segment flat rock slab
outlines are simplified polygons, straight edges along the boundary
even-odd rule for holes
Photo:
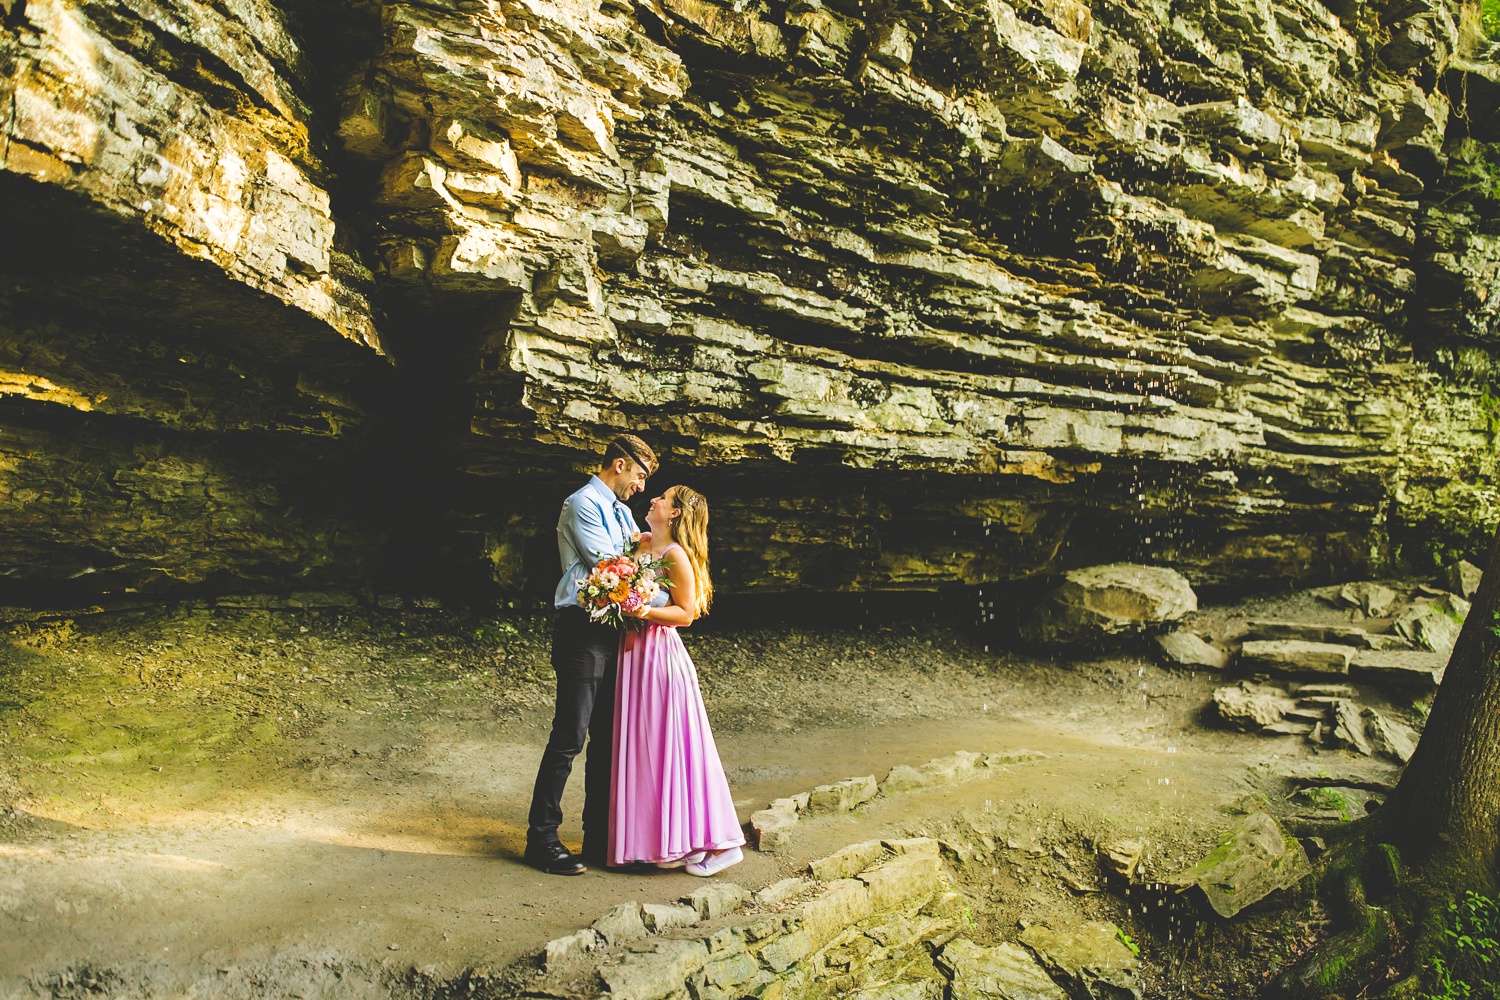
[[[1392,650],[1382,651],[1367,650],[1356,653],[1350,664],[1350,675],[1353,679],[1378,686],[1407,688],[1419,691],[1432,691],[1440,684],[1449,656],[1445,654],[1426,650]]]
[[[1401,773],[1400,768],[1380,761],[1343,757],[1338,759],[1299,761],[1286,764],[1281,773],[1288,782],[1299,787],[1338,787],[1343,786],[1385,793],[1393,791]]]
[[[1253,813],[1245,818],[1224,836],[1218,847],[1198,863],[1164,882],[1181,890],[1199,892],[1211,908],[1222,917],[1229,918],[1275,891],[1290,888],[1311,872],[1311,865],[1300,842],[1285,833],[1277,822],[1266,813]]]
[[[1005,943],[992,947],[982,947],[965,938],[958,938],[943,947],[936,960],[937,965],[951,980],[949,996],[954,1000],[1068,1000],[1067,994],[1047,974],[1035,958],[1021,946]]]
[[[1249,641],[1278,640],[1299,640],[1308,642],[1346,645],[1367,649],[1370,635],[1365,629],[1350,625],[1334,624],[1318,624],[1270,619],[1250,621],[1245,638]]]
[[[1083,921],[1054,928],[1039,924],[1026,928],[1019,936],[1020,942],[1033,951],[1054,980],[1062,982],[1072,994],[1093,997],[1109,997],[1115,1000],[1141,997],[1136,975],[1140,960],[1120,939],[1119,929],[1110,922]]]
[[[1157,636],[1156,641],[1166,662],[1170,665],[1188,668],[1221,670],[1228,666],[1229,653],[1213,645],[1191,630],[1180,629]]]
[[[1171,568],[1120,563],[1074,570],[1067,573],[1063,584],[1046,597],[1020,628],[1023,639],[1041,645],[1074,645],[1095,643],[1108,636],[1139,631],[1179,619],[1198,608],[1197,597],[1185,577]]]
[[[1355,650],[1348,645],[1291,639],[1250,641],[1243,644],[1237,666],[1245,671],[1262,671],[1282,676],[1295,677],[1346,676]]]

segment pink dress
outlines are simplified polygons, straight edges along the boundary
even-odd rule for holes
[[[608,865],[674,860],[695,851],[728,849],[746,843],[709,725],[694,666],[675,627],[649,624],[644,631],[622,635],[618,664],[608,858]]]

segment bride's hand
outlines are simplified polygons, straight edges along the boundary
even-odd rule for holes
[[[652,534],[649,530],[645,532],[638,532],[635,537],[638,547],[645,547],[650,545],[652,538]]]
[[[646,605],[642,605],[634,611],[621,611],[625,616],[645,620],[651,608]]]

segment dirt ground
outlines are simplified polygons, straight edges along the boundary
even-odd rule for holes
[[[545,877],[519,863],[532,779],[550,717],[549,623],[543,615],[431,609],[290,611],[173,607],[12,621],[0,649],[0,996],[340,996],[443,995],[520,959],[624,900],[668,901],[702,884],[683,872]],[[851,815],[804,821],[784,854],[748,854],[726,877],[754,889],[848,843],[887,833],[935,833],[955,841],[976,830],[1007,831],[1017,848],[990,866],[964,865],[966,889],[987,901],[985,934],[1005,938],[1022,921],[1070,909],[1135,926],[1125,901],[1089,888],[1088,846],[1113,836],[1148,839],[1153,871],[1177,871],[1204,853],[1248,797],[1282,793],[1274,775],[1285,760],[1315,753],[1303,740],[1252,737],[1213,728],[1204,708],[1221,675],[1166,670],[1142,655],[1073,659],[1026,656],[944,624],[877,616],[856,625],[787,628],[730,624],[688,636],[742,820],[774,797],[959,751],[1039,750],[1048,757],[969,785],[878,800]],[[1184,961],[1167,934],[1137,928],[1159,995],[1249,996],[1256,978],[1302,945],[1278,931],[1257,937],[1251,920],[1226,959]],[[1226,636],[1249,614],[1347,619],[1303,594],[1200,612],[1199,627]],[[577,844],[578,779],[565,802],[564,840]]]

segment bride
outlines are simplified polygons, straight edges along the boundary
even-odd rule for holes
[[[652,533],[641,551],[664,561],[671,587],[636,615],[645,621],[644,630],[621,635],[616,698],[608,864],[615,867],[644,861],[665,868],[685,867],[693,875],[711,876],[743,860],[741,845],[745,842],[709,724],[694,666],[677,631],[708,611],[713,596],[707,561],[708,506],[705,497],[686,486],[674,486],[652,501],[646,520]]]

